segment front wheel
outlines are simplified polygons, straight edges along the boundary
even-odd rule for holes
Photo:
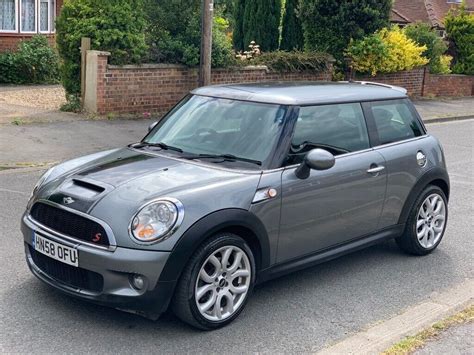
[[[414,204],[410,213],[404,233],[404,234],[396,239],[397,243],[401,249],[408,253],[416,255],[425,255],[432,252],[440,243],[446,227],[448,215],[448,208],[446,196],[442,190],[438,187],[433,185],[428,185],[422,192]]]
[[[237,317],[244,307],[252,290],[255,279],[255,261],[251,250],[244,240],[238,236],[230,233],[216,235],[199,247],[184,270],[177,287],[172,304],[173,311],[183,321],[195,327],[206,330],[215,329],[227,325]]]

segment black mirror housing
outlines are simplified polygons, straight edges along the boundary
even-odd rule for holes
[[[301,179],[305,179],[309,177],[311,169],[318,170],[326,170],[332,168],[335,164],[335,158],[333,154],[324,149],[316,148],[308,152],[305,157],[304,160],[296,170],[295,173],[296,176]]]

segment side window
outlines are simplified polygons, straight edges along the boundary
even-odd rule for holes
[[[385,144],[421,136],[423,133],[419,123],[414,113],[411,109],[406,100],[393,100],[389,101],[380,101],[370,103],[369,107],[374,119],[380,142],[380,144]]]
[[[325,149],[335,155],[338,155],[369,148],[369,140],[363,112],[359,103],[351,103],[349,104],[339,104],[301,107],[299,111],[299,116],[296,123],[293,135],[291,147],[285,165],[289,165],[301,163],[306,153],[313,148],[320,148]]]

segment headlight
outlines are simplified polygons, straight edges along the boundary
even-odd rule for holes
[[[131,222],[130,229],[131,235],[138,241],[147,243],[160,241],[171,235],[174,230],[179,226],[184,216],[184,209],[182,205],[178,200],[170,199],[161,199],[149,203],[142,207],[139,211],[133,218]]]

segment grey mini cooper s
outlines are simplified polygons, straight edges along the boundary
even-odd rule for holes
[[[136,313],[155,319],[170,307],[181,320],[201,329],[214,329],[232,322],[243,309],[257,283],[331,259],[393,237],[403,251],[417,255],[429,254],[438,246],[445,230],[448,216],[449,181],[443,150],[438,140],[428,133],[404,89],[368,82],[334,83],[269,83],[210,86],[194,90],[157,123],[153,124],[143,140],[121,148],[93,154],[64,162],[48,170],[37,183],[22,219],[22,229],[27,263],[33,274],[44,282],[72,296]]]

